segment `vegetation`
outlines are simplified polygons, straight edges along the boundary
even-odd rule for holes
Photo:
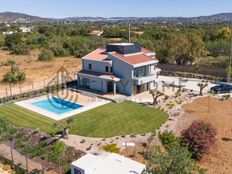
[[[19,71],[18,67],[16,65],[12,65],[15,63],[13,62],[12,61],[7,63],[12,64],[11,69],[11,71],[6,73],[3,77],[3,82],[10,83],[18,83],[24,81],[26,77],[24,72]]]
[[[192,154],[193,158],[199,160],[203,157],[204,154],[208,153],[211,147],[215,141],[216,131],[214,127],[211,124],[200,121],[196,121],[192,123],[189,128],[183,131],[181,137],[181,141],[182,145],[187,147]]]
[[[106,144],[108,145],[104,145],[103,148],[104,151],[112,153],[119,153],[120,152],[120,148],[116,146],[118,145],[116,144]]]
[[[54,53],[52,51],[48,50],[42,50],[40,54],[38,56],[38,60],[41,61],[50,61],[54,59]]]
[[[164,152],[159,148],[161,147],[156,147],[150,151],[146,153],[145,152],[145,157],[148,161],[148,163],[147,168],[145,172],[151,174],[171,174],[169,173],[176,174],[186,174],[197,173],[199,171],[198,167],[193,159],[191,159],[191,154],[186,148],[179,146],[175,146],[168,151]]]
[[[158,102],[158,98],[164,95],[165,94],[161,92],[155,89],[156,90],[151,90],[150,93],[152,95],[153,99],[153,105],[157,104]]]
[[[197,86],[198,86],[200,90],[199,91],[199,95],[203,95],[203,90],[208,86],[208,82],[206,82],[202,81],[202,82],[197,84]]]
[[[59,129],[62,134],[62,136],[60,137],[67,139],[68,139],[69,133],[69,129],[71,128],[73,121],[73,119],[71,118],[69,118],[66,120],[67,124],[68,125],[64,126],[62,125],[57,123],[53,123],[53,126]]]
[[[93,137],[102,137],[102,138],[115,136],[119,135],[134,134],[141,134],[153,131],[161,126],[168,118],[166,113],[162,111],[132,102],[127,101],[118,104],[112,103],[107,104],[79,114],[73,117],[73,121],[70,133],[84,136]],[[49,133],[51,132],[58,131],[52,125],[53,121],[47,118],[33,112],[24,109],[13,104],[8,104],[0,106],[0,114],[4,115],[9,121],[18,126],[25,127],[34,128],[38,128]],[[66,119],[61,123],[64,127],[66,124]]]
[[[173,132],[164,131],[166,132],[161,133],[160,132],[158,136],[159,138],[159,139],[164,147],[165,147],[166,150],[169,150],[176,147],[180,145],[180,141],[178,137],[177,138]]]
[[[184,65],[188,64],[196,66],[206,65],[207,66],[213,66],[217,65],[225,69],[228,67],[228,58],[230,47],[230,37],[231,33],[229,28],[219,24],[211,26],[206,25],[180,24],[167,23],[162,25],[153,23],[147,24],[133,24],[132,28],[131,37],[132,42],[138,43],[151,50],[155,50],[157,53],[157,57],[161,63],[175,63],[180,65]],[[47,49],[53,52],[56,57],[66,56],[69,55],[77,57],[81,57],[93,50],[99,47],[104,47],[106,43],[112,42],[111,38],[120,38],[123,42],[128,40],[127,24],[107,24],[107,27],[100,23],[95,23],[81,22],[77,24],[37,24],[31,33],[23,33],[19,31],[19,24],[12,24],[10,28],[1,27],[3,31],[10,30],[17,31],[19,32],[13,34],[4,36],[0,35],[0,47],[5,47],[15,54],[27,54],[29,49]],[[91,36],[88,33],[94,30],[102,30],[103,27],[104,32],[101,37]],[[134,33],[134,31],[142,31],[143,33],[139,35]]]
[[[69,169],[70,163],[78,158],[80,158],[83,153],[79,151],[74,150],[74,148],[66,146],[65,146],[63,142],[59,142],[58,140],[51,137],[45,134],[41,134],[40,132],[36,130],[23,128],[19,128],[14,126],[4,117],[0,116],[0,141],[4,142],[7,141],[19,152],[23,155],[28,157],[32,159],[37,159],[35,158],[42,160],[47,163],[50,162],[49,167],[52,167],[53,170],[57,170],[58,165],[59,166],[59,170],[64,172],[65,173]],[[53,139],[50,142],[49,139]]]

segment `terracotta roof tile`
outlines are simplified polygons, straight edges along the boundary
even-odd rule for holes
[[[130,64],[134,64],[132,65],[137,64],[144,63],[152,61],[156,60],[150,57],[145,55],[146,54],[140,53],[142,54],[136,54],[124,56],[124,55],[114,52],[112,53],[110,53],[114,56]]]
[[[102,48],[98,48],[100,49],[97,49],[94,51],[85,56],[84,55],[84,59],[96,60],[105,61],[103,60],[107,61],[108,59],[108,54],[104,51],[106,50]]]

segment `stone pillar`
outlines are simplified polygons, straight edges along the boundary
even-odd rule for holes
[[[116,82],[114,82],[113,85],[113,92],[115,96],[116,94]]]

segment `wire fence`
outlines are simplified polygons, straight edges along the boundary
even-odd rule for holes
[[[12,167],[15,168],[17,167],[19,169],[20,167],[20,170],[26,172],[24,173],[29,173],[35,171],[35,170],[39,171],[43,171],[43,167],[40,163],[33,161],[25,156],[21,154],[9,146],[5,144],[0,144],[0,155],[1,159],[4,159],[4,162],[11,164]]]
[[[45,78],[42,80],[28,84],[29,83],[23,84],[9,84],[5,86],[0,88],[0,98],[12,97],[23,94],[28,93],[35,91],[42,90],[40,89],[45,89],[49,87],[56,86],[58,86],[64,83],[69,83],[77,80],[75,73],[72,77],[73,78],[65,78],[65,80],[61,80],[56,76],[51,77],[49,78]]]

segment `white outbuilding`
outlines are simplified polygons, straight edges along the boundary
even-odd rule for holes
[[[145,165],[125,157],[118,154],[112,153],[108,153],[110,154],[98,155],[98,156],[90,154],[87,154],[71,164],[71,174],[141,174],[145,168]]]

